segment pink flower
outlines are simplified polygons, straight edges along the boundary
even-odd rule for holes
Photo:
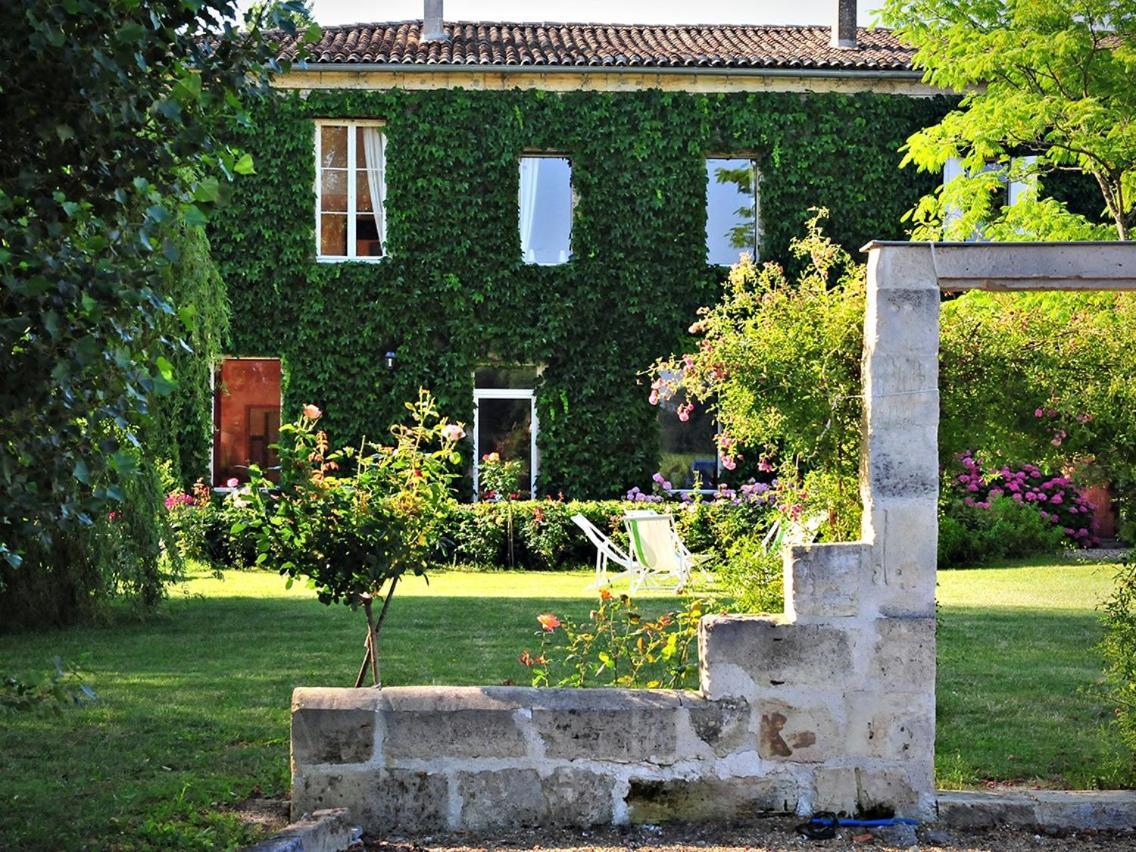
[[[464,438],[466,433],[460,424],[453,423],[445,425],[442,430],[442,436],[446,441],[457,442]]]
[[[722,456],[720,460],[723,467],[728,470],[734,470],[736,467],[736,461],[733,457],[727,456]]]
[[[658,390],[652,389],[649,395],[649,403],[653,406],[658,404],[659,400],[659,395]]]
[[[1018,502],[1021,502],[1023,498],[1021,493],[1014,493],[1012,496],[1013,499]]]
[[[303,416],[308,419],[314,421],[319,419],[322,415],[321,409],[312,404],[306,404],[303,408]]]
[[[1045,413],[1043,409],[1039,407],[1035,411],[1035,417],[1039,418],[1043,417]]]
[[[238,478],[233,477],[226,480],[226,486],[229,488],[237,488],[240,484]]]
[[[561,622],[553,613],[543,613],[536,618],[545,632],[552,632],[557,628],[561,626]]]
[[[678,419],[683,422],[687,422],[694,409],[693,404],[688,403],[678,407],[677,412]]]

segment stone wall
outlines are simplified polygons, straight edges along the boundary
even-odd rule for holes
[[[292,757],[294,815],[329,807],[347,807],[369,832],[494,828],[530,824],[580,825],[676,819],[732,819],[767,811],[807,813],[822,810],[928,817],[934,812],[933,772],[935,657],[934,602],[937,532],[937,374],[939,288],[934,255],[925,245],[870,246],[864,357],[864,431],[861,488],[864,511],[861,542],[791,547],[785,554],[785,613],[781,616],[710,616],[700,628],[701,692],[425,687],[373,690],[297,689],[293,698]]]

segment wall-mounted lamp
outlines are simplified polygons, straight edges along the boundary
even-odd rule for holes
[[[384,362],[387,370],[391,371],[395,368],[396,355],[396,351],[386,351]]]

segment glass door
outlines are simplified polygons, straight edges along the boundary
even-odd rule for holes
[[[474,454],[473,485],[474,499],[478,500],[480,493],[479,480],[483,457],[495,453],[503,461],[520,461],[521,468],[515,491],[522,497],[535,497],[538,468],[537,440],[538,426],[535,405],[535,394],[532,389],[518,388],[479,389],[474,390]]]

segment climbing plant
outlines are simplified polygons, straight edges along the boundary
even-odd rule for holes
[[[761,255],[794,264],[788,242],[803,232],[810,206],[824,204],[831,212],[829,231],[838,243],[856,248],[871,238],[902,238],[900,218],[935,182],[930,176],[898,171],[903,140],[947,111],[947,100],[876,94],[700,94],[654,91],[620,93],[519,91],[284,91],[250,106],[248,121],[231,128],[230,140],[255,158],[256,172],[236,184],[231,204],[211,222],[211,247],[232,298],[233,354],[282,357],[287,416],[308,400],[320,403],[333,445],[384,433],[421,386],[431,386],[443,411],[472,422],[472,371],[480,363],[544,364],[538,389],[541,494],[610,498],[648,480],[657,467],[656,414],[640,374],[657,358],[679,348],[697,306],[714,302],[727,270],[705,264],[706,155],[753,155],[760,169]],[[319,263],[315,261],[314,118],[380,118],[387,134],[387,257],[376,263]],[[575,197],[571,261],[558,267],[523,264],[517,227],[518,157],[531,149],[563,152],[570,157]],[[396,369],[387,370],[382,354],[397,351]]]

